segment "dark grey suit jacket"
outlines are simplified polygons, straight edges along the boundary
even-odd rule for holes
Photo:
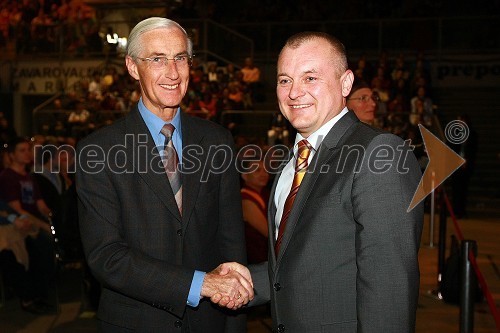
[[[360,122],[352,112],[348,112],[335,125],[323,141],[304,178],[296,198],[289,218],[278,258],[274,255],[274,228],[276,208],[273,200],[278,176],[272,190],[269,213],[270,253],[268,267],[262,265],[251,268],[257,295],[255,304],[270,297],[274,330],[299,333],[314,332],[342,333],[357,332],[389,333],[393,332],[406,333],[414,331],[419,285],[418,253],[423,221],[423,205],[406,212],[421,177],[420,169],[412,152],[402,153],[405,144],[399,137],[376,130]]]
[[[91,269],[103,286],[97,317],[108,324],[141,332],[180,332],[189,327],[190,332],[241,332],[245,330],[245,318],[229,316],[220,308],[203,299],[196,309],[186,305],[194,270],[211,271],[221,263],[231,261],[245,263],[246,259],[238,175],[232,157],[233,139],[228,131],[211,122],[181,114],[183,141],[183,211],[181,216],[152,138],[136,106],[130,114],[106,128],[96,132],[79,143],[78,148],[79,164],[76,181],[79,198],[80,227],[85,254]]]

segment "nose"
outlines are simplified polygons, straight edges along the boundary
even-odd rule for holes
[[[179,76],[179,74],[176,63],[173,60],[169,59],[167,59],[163,69],[165,73],[163,74],[168,78],[174,80],[178,78]]]
[[[294,100],[304,95],[304,91],[302,86],[300,82],[298,82],[294,81],[292,84],[288,95],[291,100]]]

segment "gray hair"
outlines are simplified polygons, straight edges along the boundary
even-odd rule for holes
[[[127,55],[135,59],[139,56],[140,49],[142,48],[141,41],[141,35],[146,32],[157,29],[162,28],[177,28],[183,32],[186,38],[187,44],[187,51],[189,56],[192,57],[193,53],[193,44],[187,33],[183,27],[176,22],[172,20],[166,18],[158,17],[152,17],[144,20],[138,23],[132,30],[129,35],[128,40],[127,51]]]

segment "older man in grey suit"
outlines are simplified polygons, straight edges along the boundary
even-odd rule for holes
[[[305,32],[292,36],[281,51],[278,62],[277,93],[281,112],[298,131],[293,150],[293,156],[278,175],[272,188],[268,218],[269,222],[270,248],[268,263],[250,268],[256,293],[255,303],[270,300],[274,331],[278,332],[379,333],[406,333],[414,331],[419,285],[418,252],[423,220],[422,205],[407,212],[421,175],[418,165],[409,145],[394,135],[380,131],[360,122],[354,113],[347,110],[346,103],[354,78],[353,73],[348,69],[344,46],[335,38],[325,33]],[[234,264],[224,266],[221,273],[233,270],[245,271],[242,267]],[[212,300],[223,306],[228,300],[216,294]]]
[[[142,98],[126,117],[84,139],[78,146],[79,165],[76,182],[79,198],[79,210],[82,240],[88,264],[103,287],[98,310],[99,328],[105,332],[245,332],[246,326],[245,317],[229,314],[203,298],[218,292],[231,299],[232,308],[236,309],[253,297],[251,283],[237,272],[222,276],[213,271],[219,264],[229,261],[244,263],[246,256],[237,171],[231,158],[232,138],[229,132],[212,122],[188,116],[181,111],[179,105],[187,90],[192,52],[192,44],[184,29],[175,22],[164,18],[149,18],[137,24],[129,35],[126,63],[129,74],[140,83]]]

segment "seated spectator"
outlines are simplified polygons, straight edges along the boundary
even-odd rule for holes
[[[375,95],[369,86],[365,81],[355,78],[353,85],[349,94],[347,97],[347,101],[346,105],[349,110],[354,112],[360,121],[374,126],[375,113],[379,99],[378,95]]]
[[[80,244],[76,210],[77,201],[72,176],[70,172],[74,167],[74,149],[67,145],[46,144],[43,148],[42,155],[43,165],[36,170],[33,176],[39,186],[42,198],[46,202],[52,213],[52,219],[59,242],[59,248],[57,249],[62,259],[82,259],[82,253]]]
[[[244,94],[242,89],[239,83],[237,82],[231,82],[228,87],[228,93],[229,91],[228,98],[231,103],[231,108],[235,110],[243,110],[244,108],[244,104],[243,102],[244,98]]]
[[[91,114],[85,107],[84,101],[80,100],[76,105],[75,110],[71,112],[68,118],[68,122],[70,126],[70,135],[73,137],[80,138],[88,134],[90,130],[94,128],[94,124],[92,123],[90,118]]]
[[[6,117],[1,113],[0,114],[0,145],[3,145],[2,146],[7,143],[13,139],[17,136],[16,132],[13,126],[10,125]]]
[[[289,132],[290,125],[288,121],[284,118],[281,112],[277,112],[273,117],[272,121],[271,126],[267,133],[267,142],[268,146],[272,146],[276,144],[283,144],[287,146],[289,145],[289,138],[290,130]]]
[[[52,213],[41,196],[38,185],[31,175],[28,171],[33,162],[33,149],[29,140],[22,138],[16,138],[8,144],[7,150],[10,160],[10,166],[0,173],[0,183],[3,185],[0,188],[0,199],[8,203],[10,207],[14,209],[19,215],[32,215],[41,218],[48,219]]]
[[[259,68],[254,65],[252,58],[246,57],[244,66],[240,71],[242,74],[242,80],[248,89],[248,91],[251,100],[262,102],[264,99],[264,95],[263,86],[261,80],[261,72]]]
[[[423,87],[419,87],[416,96],[413,97],[410,102],[411,106],[411,113],[414,115],[418,115],[421,121],[427,126],[432,125],[433,105],[432,101],[426,94],[426,89]]]
[[[217,70],[217,63],[213,62],[212,62],[208,64],[207,77],[209,82],[218,82],[219,80],[219,74]]]
[[[48,301],[50,281],[54,278],[54,254],[52,248],[52,241],[49,228],[45,223],[28,214],[20,215],[5,202],[0,201],[0,267],[6,283],[12,287],[16,296],[20,298],[21,308],[25,311],[36,314],[42,314],[53,313],[55,309]]]
[[[93,73],[93,77],[88,86],[88,92],[91,93],[95,94],[95,98],[99,100],[102,98],[101,78],[100,73],[96,71],[96,72]]]
[[[245,230],[248,264],[254,264],[267,261],[268,249],[267,204],[269,197],[267,186],[269,179],[269,175],[266,170],[263,161],[246,161],[244,160],[242,164],[241,177],[243,182],[243,186],[241,190],[243,214],[243,218],[245,222]]]
[[[202,111],[207,113],[207,119],[216,119],[217,115],[217,95],[208,92],[203,95],[203,99],[199,102],[199,106]]]

